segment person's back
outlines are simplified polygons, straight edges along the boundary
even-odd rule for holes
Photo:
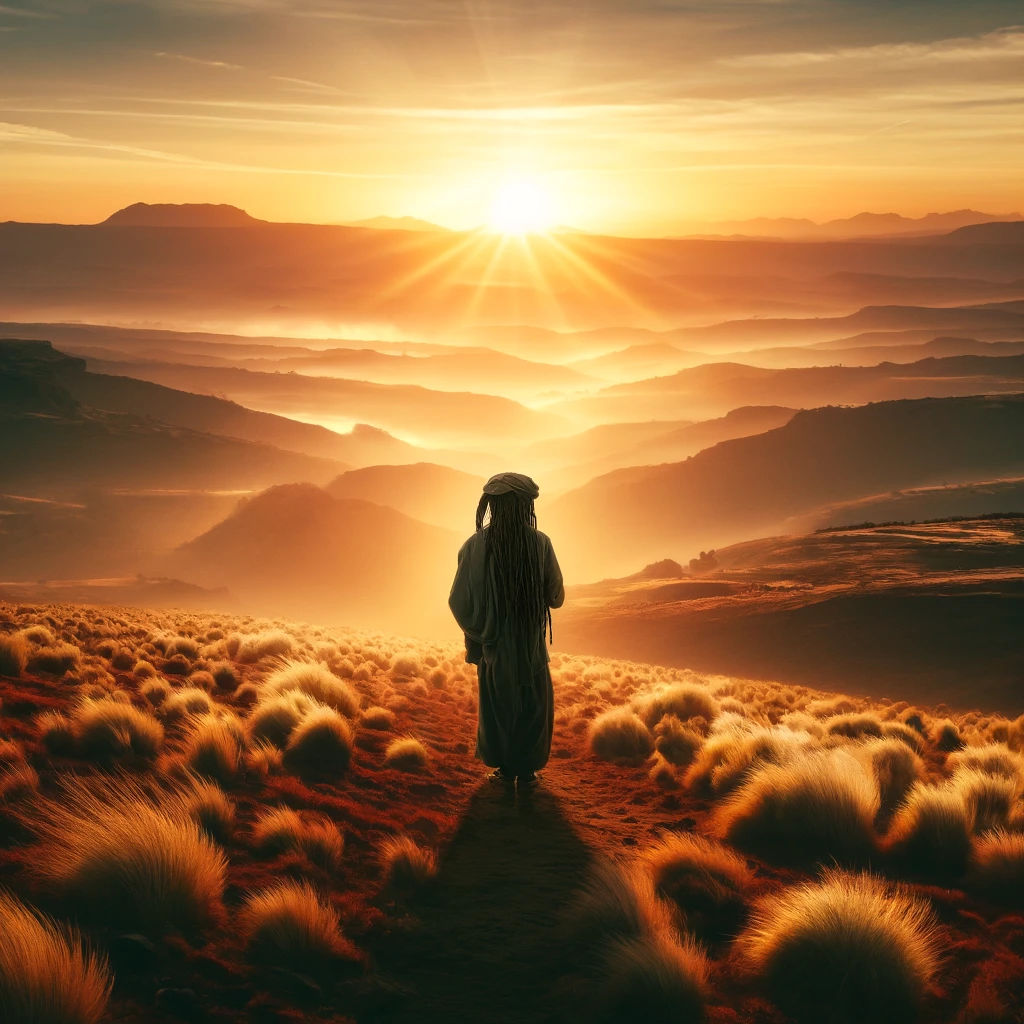
[[[550,609],[559,607],[565,598],[562,578],[549,537],[537,530],[533,503],[539,492],[533,480],[520,474],[503,473],[488,480],[477,509],[476,531],[460,549],[458,567],[448,603],[466,638],[467,660],[478,666],[479,692],[477,755],[501,777],[532,781],[549,757],[553,724],[553,692],[548,664],[547,640],[550,634]]]

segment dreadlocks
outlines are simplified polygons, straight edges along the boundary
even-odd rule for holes
[[[506,617],[518,625],[540,624],[551,638],[551,617],[545,596],[541,569],[538,557],[536,531],[537,523],[533,500],[513,491],[499,494],[482,494],[476,513],[476,530],[481,531],[488,522],[487,553],[494,562],[499,589],[503,597]]]

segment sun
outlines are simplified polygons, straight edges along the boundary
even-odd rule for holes
[[[553,218],[552,200],[548,192],[535,181],[528,179],[513,179],[503,183],[496,194],[491,208],[490,227],[492,231],[507,235],[519,235],[544,232],[552,226]]]

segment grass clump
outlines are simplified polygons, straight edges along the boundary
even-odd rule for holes
[[[1013,811],[1020,801],[1022,786],[1018,780],[999,775],[992,775],[977,769],[959,769],[954,775],[950,785],[962,798],[972,819],[974,832],[979,833],[1006,827]]]
[[[753,874],[744,859],[720,844],[694,833],[670,834],[645,852],[643,863],[659,894],[675,903],[685,918],[687,927],[700,937],[720,940],[735,933],[746,912],[746,894],[753,883]]]
[[[999,743],[976,747],[968,747],[949,755],[945,764],[956,773],[963,769],[976,770],[987,774],[1016,780],[1024,784],[1024,757]]]
[[[173,691],[160,705],[159,712],[162,718],[169,723],[175,723],[187,717],[210,714],[213,708],[213,703],[208,693],[202,688],[190,686],[185,686]]]
[[[219,786],[213,783],[199,779],[193,779],[188,788],[183,793],[190,816],[211,839],[223,844],[230,840],[234,830],[235,814],[235,806]]]
[[[865,864],[875,850],[874,819],[880,805],[874,782],[857,759],[841,750],[807,756],[785,765],[766,765],[755,772],[747,784],[734,793],[719,809],[713,823],[716,834],[736,846],[778,863],[805,864],[836,861],[843,864]]]
[[[265,778],[270,774],[280,772],[283,767],[283,753],[280,748],[271,743],[263,741],[257,741],[250,745],[243,756],[246,768],[258,777]]]
[[[799,884],[762,901],[748,930],[738,940],[736,950],[742,965],[761,982],[768,996],[787,1014],[802,1024],[868,1022],[899,1024],[915,1019],[938,965],[938,937],[931,908],[899,888],[890,887],[870,875],[851,875],[832,870],[826,871],[821,882]]]
[[[879,739],[882,735],[882,725],[880,721],[875,715],[868,713],[846,713],[827,718],[823,724],[828,735],[853,739],[860,739],[868,737]]]
[[[264,685],[264,692],[269,695],[281,695],[297,691],[339,712],[349,719],[357,718],[359,714],[359,698],[354,689],[347,683],[333,675],[325,666],[319,663],[292,662],[271,675]]]
[[[159,708],[171,693],[171,688],[168,682],[156,675],[145,679],[138,689],[140,693],[152,707]]]
[[[75,750],[84,756],[103,759],[132,755],[145,758],[155,757],[163,745],[164,733],[162,725],[149,714],[129,704],[109,699],[83,701],[76,711],[72,723]]]
[[[680,768],[688,767],[703,744],[705,738],[701,732],[684,723],[675,714],[666,714],[655,727],[655,749],[669,763]]]
[[[5,634],[0,636],[0,675],[17,678],[24,672],[29,657],[29,644],[23,637],[17,634]]]
[[[193,820],[186,787],[149,793],[137,782],[124,776],[104,781],[67,777],[59,781],[59,795],[37,799],[27,824],[42,838],[34,861],[41,876],[83,912],[115,926],[159,933],[169,927],[188,932],[200,928],[219,918],[227,864],[223,853],[203,834]]]
[[[25,762],[0,765],[0,802],[9,803],[23,800],[38,790],[40,781],[38,774],[34,768]]]
[[[41,740],[49,753],[56,756],[69,756],[74,753],[76,738],[72,721],[64,714],[54,711],[40,713],[35,720]]]
[[[327,818],[302,815],[291,808],[269,808],[260,812],[253,826],[252,841],[256,848],[266,853],[274,855],[290,852],[302,854],[312,863],[331,871],[336,870],[340,864],[344,849],[344,838],[334,822]]]
[[[78,932],[30,909],[9,893],[0,890],[0,1003],[4,1024],[96,1024],[104,1015],[113,984],[106,959],[86,949]]]
[[[386,884],[399,891],[409,891],[421,887],[435,877],[438,869],[435,853],[420,846],[407,835],[397,835],[385,839],[380,848],[380,857]]]
[[[353,960],[357,955],[353,946],[342,934],[338,913],[308,882],[289,881],[273,884],[250,895],[241,912],[241,930],[251,955],[258,961],[276,965],[282,963],[304,969],[340,958]]]
[[[915,752],[898,738],[888,738],[874,741],[865,745],[862,752],[865,760],[870,766],[878,788],[880,803],[880,817],[887,820],[895,810],[904,800],[912,787],[924,778],[924,764]]]
[[[272,630],[237,638],[237,646],[229,639],[228,650],[235,648],[233,655],[237,661],[243,664],[252,664],[266,657],[282,657],[289,656],[295,651],[295,642],[292,636],[281,630]]]
[[[699,750],[684,777],[684,786],[700,794],[722,796],[732,791],[760,768],[767,765],[782,765],[792,760],[809,741],[805,735],[787,730],[766,729],[755,726],[751,729],[732,729],[712,735]]]
[[[361,717],[361,724],[366,728],[378,731],[387,731],[393,728],[395,716],[393,712],[386,708],[376,706],[365,709]]]
[[[719,714],[721,709],[718,702],[706,688],[693,684],[676,684],[657,692],[640,705],[640,712],[648,728],[653,728],[667,714],[675,715],[681,722],[699,718],[710,724]]]
[[[429,756],[426,748],[419,740],[413,737],[406,737],[393,740],[388,746],[385,755],[385,765],[402,771],[413,772],[425,769],[429,762]]]
[[[81,660],[81,652],[78,647],[64,642],[58,642],[53,644],[39,647],[29,651],[26,667],[28,671],[55,675],[59,675],[72,670],[78,666]]]
[[[396,680],[404,680],[419,676],[422,670],[422,665],[418,653],[412,649],[395,654],[390,660],[389,667],[391,677]]]
[[[913,788],[893,819],[886,837],[886,848],[895,861],[905,870],[916,873],[958,876],[965,871],[970,854],[973,818],[962,794],[951,787],[937,787],[920,784]]]
[[[601,760],[637,766],[650,757],[654,749],[653,737],[644,721],[627,707],[618,707],[604,713],[593,720],[588,731],[588,745],[591,752]]]
[[[241,728],[233,718],[205,715],[196,721],[185,742],[184,753],[185,760],[190,769],[197,774],[227,784],[234,779],[239,769],[244,738]]]
[[[305,714],[312,710],[316,705],[310,698],[300,692],[293,692],[282,695],[269,697],[260,700],[253,709],[248,720],[248,733],[251,740],[269,742],[283,748],[286,744],[291,733]]]
[[[290,732],[284,754],[284,762],[306,772],[312,770],[338,774],[345,772],[350,764],[353,748],[353,732],[348,720],[332,707],[322,706],[308,711]]]
[[[1024,906],[1024,833],[1001,830],[994,830],[974,840],[968,882],[969,887],[998,903],[1019,908]]]

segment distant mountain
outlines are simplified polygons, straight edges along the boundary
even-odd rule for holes
[[[41,342],[0,341],[0,477],[5,491],[57,498],[77,494],[85,488],[252,489],[292,480],[328,481],[346,467],[340,462],[282,450],[273,446],[166,424],[151,417],[95,409],[76,400],[62,380],[82,373],[82,361],[67,357]]]
[[[425,232],[446,232],[451,230],[442,226],[410,216],[395,217],[383,215],[372,218],[349,222],[347,226],[369,228],[379,230],[395,230]]]
[[[606,576],[667,555],[676,557],[760,534],[781,532],[788,520],[827,505],[906,488],[1024,475],[1024,394],[885,402],[855,408],[827,407],[797,413],[786,425],[754,436],[725,441],[677,464],[611,472],[560,498],[545,510],[542,525],[551,535],[568,574],[584,579]]]
[[[425,463],[409,465],[379,465],[348,471],[326,485],[325,490],[335,498],[365,500],[395,509],[422,522],[468,534],[472,532],[476,507],[485,479],[447,467]]]
[[[139,202],[117,211],[101,223],[106,225],[140,227],[233,227],[248,226],[266,223],[252,217],[242,209],[227,204],[148,204]]]
[[[931,213],[919,218],[906,217],[896,213],[880,213],[865,212],[849,217],[819,223],[803,218],[756,218],[748,220],[720,222],[708,224],[705,229],[692,234],[698,238],[718,235],[754,237],[759,236],[794,240],[805,239],[831,239],[943,234],[970,225],[1024,220],[1021,213],[991,214],[966,209],[943,213]]]
[[[446,601],[460,539],[454,534],[417,521],[393,509],[361,500],[337,499],[311,483],[275,487],[241,503],[233,514],[204,534],[179,548],[167,561],[172,573],[205,586],[227,586],[245,607],[264,614],[283,615],[314,621],[341,621],[369,628],[398,628],[403,632],[452,632]]]

